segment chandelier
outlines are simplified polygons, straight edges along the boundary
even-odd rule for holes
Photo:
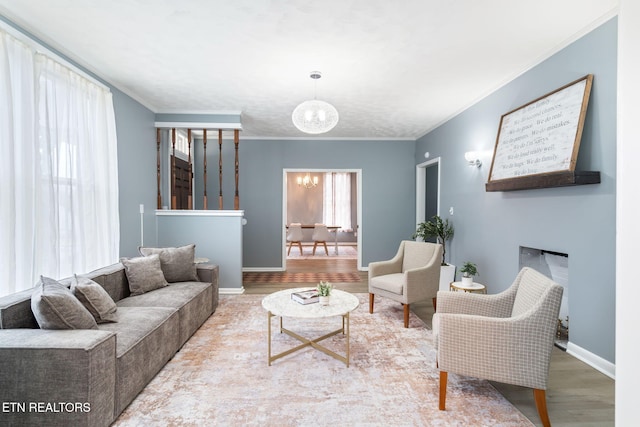
[[[326,102],[315,99],[315,83],[314,86],[314,99],[305,101],[298,105],[294,110],[292,114],[292,120],[295,126],[301,131],[310,134],[319,134],[327,132],[334,128],[338,122],[339,116],[336,108]],[[315,81],[321,78],[321,73],[318,71],[312,71],[309,77]]]
[[[304,187],[309,189],[310,188],[316,187],[318,184],[318,178],[317,176],[311,177],[309,172],[307,172],[307,173],[304,177],[298,176],[297,178],[297,182],[298,186],[304,186]]]

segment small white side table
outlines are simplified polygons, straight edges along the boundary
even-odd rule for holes
[[[460,291],[472,293],[471,292],[486,294],[486,286],[482,284],[474,282],[470,285],[467,285],[462,282],[450,282],[450,291]]]

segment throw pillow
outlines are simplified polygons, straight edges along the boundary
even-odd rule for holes
[[[167,286],[168,284],[161,269],[160,257],[156,254],[145,257],[129,258],[122,258],[121,261],[124,266],[132,297],[138,295]]]
[[[161,267],[167,281],[171,283],[189,281],[198,281],[197,272],[195,261],[195,244],[192,244],[175,248],[153,248],[139,247],[139,252],[144,256],[148,256],[157,253],[160,257]]]
[[[97,325],[95,320],[91,314],[73,294],[70,289],[53,279],[41,276],[41,279],[32,295],[31,302],[32,311],[37,322],[41,329],[97,329]]]
[[[98,323],[118,322],[117,306],[111,297],[101,285],[86,277],[79,277],[75,274],[71,286],[71,291],[82,304],[92,315]]]

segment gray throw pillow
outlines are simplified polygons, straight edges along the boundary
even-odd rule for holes
[[[124,266],[130,290],[132,296],[140,295],[153,290],[168,286],[168,284],[161,269],[160,257],[156,254],[147,257],[127,258],[122,258],[121,262]]]
[[[37,322],[41,329],[97,329],[97,325],[95,320],[91,314],[73,294],[70,289],[53,279],[41,276],[41,279],[32,295],[31,302],[32,311]]]
[[[92,315],[98,324],[118,321],[117,306],[105,289],[101,285],[86,277],[79,277],[75,274],[71,284],[71,291],[82,304]]]
[[[160,258],[161,266],[163,272],[166,280],[171,283],[190,281],[198,281],[197,272],[195,261],[195,244],[191,244],[182,247],[158,248],[139,247],[139,252],[144,256],[148,256],[154,254],[158,254]]]

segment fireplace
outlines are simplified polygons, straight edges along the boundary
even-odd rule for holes
[[[519,269],[526,267],[530,267],[547,276],[564,288],[558,323],[558,327],[555,345],[566,351],[569,337],[569,322],[568,307],[569,299],[568,276],[569,272],[568,267],[568,254],[544,249],[540,249],[520,246],[519,253]]]

